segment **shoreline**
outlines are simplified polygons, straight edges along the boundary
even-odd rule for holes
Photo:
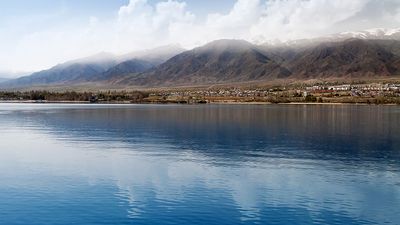
[[[36,101],[30,100],[26,101],[12,100],[8,101],[3,99],[0,104],[36,104],[41,105],[50,104],[48,105],[55,104],[63,104],[92,105],[338,105],[336,106],[343,105],[373,105],[377,106],[381,105],[390,106],[400,106],[399,104],[379,104],[357,103],[349,103],[327,102],[320,103],[316,102],[298,102],[282,103],[260,102],[213,102],[192,104],[182,103],[176,103],[168,102],[164,103],[156,102],[138,102],[138,103],[119,101],[121,102],[94,102],[94,103],[87,101]]]
[[[206,103],[208,104],[219,105],[378,105],[383,105],[396,106],[400,106],[399,104],[376,104],[358,103],[333,103],[335,102],[329,103],[323,103],[301,102],[297,102],[283,103],[279,103],[261,102],[215,102],[211,103]]]

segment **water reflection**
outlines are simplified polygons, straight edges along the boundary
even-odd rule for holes
[[[1,140],[0,145],[0,217],[9,224],[21,213],[19,209],[25,208],[23,215],[36,218],[37,224],[49,221],[53,224],[63,224],[73,222],[88,224],[108,221],[114,224],[128,224],[133,222],[141,224],[180,224],[184,223],[205,224],[355,224],[398,223],[397,206],[400,202],[399,140],[398,133],[400,129],[400,109],[395,107],[347,106],[136,106],[0,105]]]

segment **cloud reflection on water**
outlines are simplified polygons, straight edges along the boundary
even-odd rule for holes
[[[316,221],[325,219],[327,212],[350,224],[399,221],[392,204],[400,201],[399,179],[398,151],[395,147],[399,142],[394,133],[399,127],[399,116],[387,108],[336,108],[328,107],[314,108],[302,107],[288,108],[251,106],[192,107],[160,106],[136,106],[116,108],[51,108],[9,111],[1,115],[0,122],[2,126],[0,148],[0,177],[14,177],[13,181],[4,178],[6,184],[18,189],[29,189],[38,184],[25,177],[41,178],[46,186],[46,177],[51,176],[83,179],[90,187],[105,183],[115,185],[118,190],[111,194],[125,206],[127,216],[132,219],[141,219],[152,216],[164,217],[164,213],[188,210],[192,214],[200,213],[216,218],[220,212],[232,215],[232,222],[236,218],[258,222],[278,218],[274,210],[296,214],[292,218]],[[362,124],[371,119],[378,119],[379,123]],[[321,125],[321,120],[330,122]],[[349,141],[353,142],[340,143],[336,141]],[[371,137],[377,137],[373,144]],[[380,156],[378,151],[386,150]],[[79,183],[71,185],[86,185]]]

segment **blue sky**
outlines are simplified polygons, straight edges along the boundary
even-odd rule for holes
[[[377,27],[396,28],[400,27],[400,1],[396,0],[306,0],[141,0],[0,0],[0,75],[7,71],[33,71],[45,69],[60,63],[104,51],[119,54],[171,44],[178,44],[188,49],[201,45],[213,40],[226,38],[241,39],[256,43],[272,41],[283,41],[304,38],[312,38],[344,31],[362,30]]]
[[[102,20],[109,20],[116,16],[120,7],[129,3],[129,0],[28,0],[0,0],[0,25],[5,26],[24,25],[28,24],[30,26],[24,26],[24,31],[28,31],[30,29],[44,29],[65,24],[71,24],[86,20],[92,16],[96,17]],[[201,0],[186,0],[187,9],[195,14],[200,19],[205,17],[208,13],[219,12],[228,12],[235,2],[234,0]],[[155,5],[160,0],[148,0],[149,4]]]
[[[17,16],[25,16],[54,13],[54,11],[65,12],[64,16],[66,17],[70,16],[87,17],[88,15],[92,15],[102,17],[110,17],[114,16],[122,5],[128,4],[129,0],[28,0],[0,0],[0,7],[1,11],[0,20],[7,19]],[[186,0],[187,5],[189,10],[200,16],[204,16],[211,12],[227,12],[235,2],[234,0]],[[149,0],[148,2],[153,5],[160,1],[156,0]]]

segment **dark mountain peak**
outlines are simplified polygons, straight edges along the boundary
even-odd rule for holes
[[[248,42],[240,40],[218,40],[201,47],[188,51],[182,53],[172,58],[155,69],[144,74],[128,77],[119,84],[167,86],[207,84],[229,82],[243,82],[255,80],[262,80],[286,77],[290,75],[289,71],[259,51],[258,47]]]
[[[358,38],[350,38],[346,39],[342,42],[338,42],[340,45],[340,43],[345,44],[365,44],[369,42],[369,40],[362,39]]]
[[[340,42],[321,43],[317,46],[298,52],[292,61],[287,62],[287,66],[292,72],[296,78],[324,77],[354,77],[377,76],[384,76],[393,75],[399,71],[399,56],[396,55],[389,49],[382,43],[375,40],[368,40],[353,38]],[[400,42],[397,42],[397,46],[399,46]]]
[[[154,65],[150,62],[144,60],[138,59],[132,59],[118,64],[115,66],[109,69],[105,72],[93,78],[92,81],[112,81],[125,75],[132,74],[136,74],[144,72],[154,67]]]
[[[359,49],[366,48],[375,46],[375,42],[370,40],[361,39],[357,38],[351,38],[347,39],[342,42],[334,42],[329,45],[336,48],[342,48]]]

